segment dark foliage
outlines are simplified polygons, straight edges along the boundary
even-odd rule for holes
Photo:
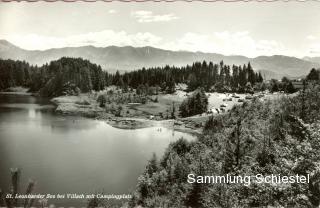
[[[84,60],[80,58],[68,58],[64,57],[58,60],[50,62],[50,64],[46,64],[41,67],[31,66],[24,62],[8,60],[0,60],[0,89],[5,89],[9,87],[20,86],[30,87],[31,91],[39,91],[42,96],[57,96],[67,94],[77,94],[80,92],[88,92],[92,90],[101,90],[105,87],[104,74],[100,66],[91,63],[87,60]]]
[[[39,70],[37,66],[31,66],[27,63],[24,61],[3,60],[2,60],[0,58],[0,90],[5,89],[10,87],[21,86],[29,86],[33,80],[32,76],[35,72]]]
[[[139,204],[145,207],[252,207],[318,207],[320,203],[319,193],[320,181],[320,171],[318,163],[320,159],[319,131],[320,123],[320,86],[307,88],[293,97],[284,96],[276,100],[262,102],[257,99],[239,106],[234,107],[229,113],[210,118],[205,126],[203,134],[195,142],[188,142],[182,139],[170,144],[156,169],[152,167],[152,174],[142,174],[133,199],[130,203],[132,207]],[[243,175],[270,174],[293,175],[297,174],[304,175],[310,174],[310,183],[278,184],[252,184],[248,187],[241,184],[189,184],[186,177],[191,173],[198,175]]]
[[[39,207],[43,207],[47,205],[47,201],[45,200],[39,200],[36,204],[34,200],[34,199],[29,198],[21,199],[15,198],[16,193],[17,194],[21,194],[22,189],[20,192],[20,181],[21,173],[19,169],[15,168],[11,170],[11,182],[12,186],[11,187],[11,191],[7,193],[3,193],[1,189],[0,190],[0,207],[6,207],[10,208],[19,207],[27,208],[30,207],[34,207],[34,205],[38,205]],[[30,180],[27,186],[26,190],[23,194],[28,195],[28,194],[32,194],[33,190],[34,190],[35,182]],[[11,194],[11,197],[7,197],[7,194]]]
[[[161,86],[162,90],[170,93],[174,92],[175,83],[184,83],[188,85],[188,90],[193,91],[199,87],[203,87],[207,90],[213,90],[221,92],[234,91],[244,92],[248,90],[246,87],[248,83],[252,86],[263,81],[262,75],[256,72],[252,69],[251,64],[240,66],[231,66],[225,65],[222,60],[219,64],[214,64],[211,62],[202,61],[204,62],[196,62],[191,65],[184,67],[166,66],[162,68],[160,67],[145,69],[145,68],[138,70],[125,73],[121,75],[117,72],[115,75],[107,74],[107,83],[110,84],[118,85],[122,82],[133,88],[137,88],[141,85],[154,86]]]
[[[309,74],[308,74],[306,78],[307,78],[307,80],[319,81],[320,79],[320,72],[319,68],[317,71],[314,67],[313,70],[312,68]]]
[[[80,58],[70,58],[64,57],[58,60],[53,61],[40,67],[36,66],[31,66],[26,62],[7,60],[0,60],[0,90],[16,86],[21,86],[30,87],[32,91],[40,91],[41,95],[46,96],[56,96],[66,94],[76,94],[80,92],[88,92],[92,90],[102,90],[105,86],[114,85],[121,87],[124,91],[128,91],[129,87],[136,89],[141,94],[154,94],[158,92],[159,88],[166,93],[174,93],[176,83],[184,83],[188,85],[188,90],[192,91],[200,87],[209,90],[223,92],[252,92],[254,86],[263,81],[262,75],[253,71],[251,64],[240,66],[231,66],[225,65],[222,61],[218,64],[204,62],[194,62],[191,66],[179,67],[169,66],[137,70],[120,74],[118,71],[114,74],[103,72],[100,66],[89,62]]]
[[[293,93],[297,91],[294,87],[291,80],[290,81],[287,77],[283,77],[281,81],[280,81],[273,79],[270,81],[270,85],[269,87],[271,92],[275,92],[282,91],[286,93]]]
[[[207,111],[208,105],[208,99],[203,89],[199,89],[194,92],[187,98],[182,102],[179,108],[181,118],[182,117],[186,117],[195,115],[203,113]]]

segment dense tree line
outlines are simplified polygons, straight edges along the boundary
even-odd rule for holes
[[[92,90],[98,91],[104,89],[105,85],[104,78],[104,73],[100,66],[91,63],[87,60],[84,60],[80,58],[62,58],[58,60],[50,62],[50,65],[44,65],[41,69],[40,73],[37,73],[36,76],[43,80],[44,85],[40,87],[40,94],[48,96],[54,96],[64,94],[70,94],[80,92],[89,92]]]
[[[24,61],[3,60],[1,60],[0,58],[0,90],[3,89],[16,86],[28,86],[31,84],[33,77],[31,76],[35,73],[34,72],[38,70],[38,67],[32,66],[31,66],[27,63]]]
[[[219,64],[207,63],[206,61],[193,63],[184,67],[167,66],[136,70],[131,72],[126,72],[120,75],[119,71],[113,74],[103,71],[99,65],[94,64],[80,58],[70,58],[64,57],[58,60],[53,61],[40,67],[31,65],[24,61],[4,60],[0,59],[0,91],[15,86],[22,86],[29,87],[31,91],[38,92],[45,96],[56,96],[64,94],[76,94],[80,92],[88,92],[92,90],[101,90],[110,85],[115,85],[121,88],[126,92],[131,88],[136,89],[138,94],[156,94],[160,91],[168,93],[174,93],[176,84],[181,83],[187,84],[189,92],[201,87],[206,91],[229,92],[253,92],[253,90],[263,90],[268,89],[273,92],[278,91],[283,91],[287,93],[292,93],[296,91],[293,86],[292,81],[285,77],[280,81],[272,79],[268,85],[264,82],[260,72],[255,72],[250,63],[242,66],[234,66],[225,65],[222,60]],[[320,81],[320,70],[312,69],[305,79],[308,81]]]
[[[120,74],[118,71],[113,74],[102,71],[101,67],[86,60],[79,58],[70,58],[64,57],[58,60],[53,61],[40,67],[30,65],[24,61],[0,60],[0,90],[15,86],[23,86],[30,87],[32,91],[40,91],[41,94],[47,96],[53,96],[81,91],[82,92],[87,92],[91,90],[102,90],[105,86],[116,85],[127,91],[129,88],[140,89],[148,92],[150,87],[170,93],[175,92],[175,84],[180,83],[184,83],[188,85],[188,90],[192,91],[200,87],[204,88],[206,91],[231,92],[251,92],[255,86],[263,81],[262,74],[254,71],[250,63],[242,66],[234,66],[225,65],[222,60],[219,64],[207,63],[206,61],[198,62],[182,67],[168,66],[137,70]]]
[[[187,84],[190,91],[197,89],[198,87],[202,87],[206,90],[223,91],[237,91],[241,92],[250,91],[255,84],[263,82],[263,78],[260,72],[255,72],[250,63],[242,66],[234,66],[225,65],[222,60],[219,64],[214,64],[211,62],[202,61],[204,62],[196,62],[191,65],[187,65],[186,67],[178,67],[172,66],[158,67],[146,69],[144,68],[134,71],[125,73],[121,75],[118,71],[116,74],[106,74],[106,78],[108,84],[112,84],[120,86],[129,86],[136,89],[139,85],[154,86],[160,86],[164,90],[171,92],[173,90],[175,83],[183,83]]]
[[[163,157],[158,160],[155,156],[151,159],[144,172],[139,178],[137,187],[130,204],[131,208],[139,205],[143,207],[265,207],[318,207],[320,203],[320,170],[318,164],[320,160],[319,130],[320,124],[320,90],[318,85],[301,91],[294,97],[282,97],[281,99],[262,102],[256,99],[249,103],[234,107],[226,114],[213,117],[207,121],[202,135],[196,140],[191,142],[181,139],[169,145]],[[219,176],[228,174],[234,176],[241,175],[253,176],[257,174],[268,175],[272,174],[288,176],[299,174],[305,176],[310,175],[310,183],[264,184],[259,184],[252,182],[249,187],[239,183],[222,184],[216,183],[209,184],[187,183],[189,173],[202,176]]]
[[[53,61],[40,67],[30,65],[25,62],[9,60],[0,60],[0,90],[16,86],[21,86],[30,87],[31,91],[39,91],[42,96],[56,96],[64,94],[72,94],[82,92],[88,92],[95,89],[96,91],[104,89],[105,85],[105,72],[103,72],[100,66],[91,63],[87,60],[84,60],[80,58],[68,58],[64,57],[58,60]]]
[[[0,60],[0,89],[4,89],[15,86],[23,86],[30,87],[32,91],[40,91],[41,94],[47,96],[53,96],[80,91],[85,92],[92,90],[100,90],[109,85],[116,85],[126,90],[130,87],[136,89],[141,89],[145,91],[149,91],[149,86],[170,93],[175,92],[175,83],[184,83],[188,85],[188,90],[192,91],[202,86],[205,90],[220,91],[218,92],[232,91],[245,92],[252,91],[255,84],[263,82],[262,74],[253,71],[250,63],[242,66],[231,66],[225,65],[222,60],[219,64],[207,63],[206,61],[200,62],[196,62],[189,66],[181,67],[168,66],[137,70],[120,74],[118,71],[113,74],[103,72],[100,66],[89,62],[80,58],[68,58],[64,57],[58,60],[53,61],[40,67],[30,65],[24,61]]]

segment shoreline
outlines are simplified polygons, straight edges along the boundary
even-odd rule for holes
[[[79,113],[73,112],[74,113],[67,112],[69,113],[59,111],[58,113],[55,109],[55,113],[62,115],[73,116],[77,116],[89,119],[93,119],[98,121],[102,121],[115,128],[127,130],[141,129],[146,128],[157,127],[161,127],[173,130],[180,132],[187,133],[193,135],[197,135],[201,134],[202,130],[202,128],[194,128],[190,126],[189,127],[185,126],[190,122],[182,121],[179,119],[155,120],[151,120],[146,118],[124,117],[117,117],[111,114],[103,113],[97,116],[93,116],[93,114],[89,113],[83,113],[77,112]],[[176,124],[179,123],[178,125]]]
[[[204,125],[208,118],[215,114],[205,114],[193,116],[185,118],[167,119],[155,116],[154,112],[150,112],[150,109],[154,109],[154,108],[144,104],[139,104],[138,108],[126,105],[131,112],[130,114],[124,112],[122,116],[117,116],[100,107],[97,101],[96,102],[97,93],[83,93],[78,95],[73,95],[55,97],[50,99],[50,101],[55,107],[54,112],[61,115],[77,116],[87,118],[103,121],[115,128],[124,129],[139,129],[153,127],[163,127],[181,132],[197,135],[201,134]],[[18,95],[35,96],[38,94],[29,93],[27,88],[17,87],[18,88],[13,88],[8,91],[0,92],[0,94],[9,95]],[[222,93],[208,93],[209,100],[211,105],[219,106],[220,103],[224,103],[223,99],[226,95]],[[164,94],[158,96],[167,99],[175,99],[179,98],[179,95],[170,95]],[[239,103],[234,102],[227,106],[227,109]],[[157,108],[165,106],[163,103],[157,103]],[[242,99],[245,95],[240,95]]]
[[[22,95],[31,96],[35,95],[35,93],[29,92],[29,88],[21,87],[12,87],[10,88],[3,90],[5,91],[0,91],[0,94],[7,95]]]
[[[188,118],[178,119],[160,119],[162,120],[149,119],[144,116],[138,117],[139,116],[130,117],[124,116],[118,117],[113,114],[105,112],[105,110],[99,107],[97,103],[93,100],[90,100],[88,95],[82,95],[78,96],[63,96],[52,98],[50,101],[56,106],[55,113],[62,115],[78,116],[96,120],[103,121],[115,128],[124,129],[139,129],[153,127],[162,127],[193,135],[197,135],[201,134],[203,125],[193,121],[188,120]]]
[[[7,95],[21,95],[30,96],[34,96],[35,94],[34,93],[26,92],[0,92],[0,94]]]

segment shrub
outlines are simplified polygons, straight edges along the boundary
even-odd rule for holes
[[[180,114],[180,116],[185,117],[191,116],[203,113],[207,111],[208,103],[208,99],[203,89],[198,89],[190,96],[183,101],[179,108]]]
[[[99,95],[97,99],[97,102],[99,102],[99,106],[101,107],[105,107],[105,105],[107,101],[104,95]]]

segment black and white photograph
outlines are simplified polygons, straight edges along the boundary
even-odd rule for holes
[[[253,1],[193,0],[151,1],[145,0],[85,1],[22,1],[0,0],[0,207],[7,208],[96,208],[244,208],[253,207],[276,208],[320,208],[320,1]]]

